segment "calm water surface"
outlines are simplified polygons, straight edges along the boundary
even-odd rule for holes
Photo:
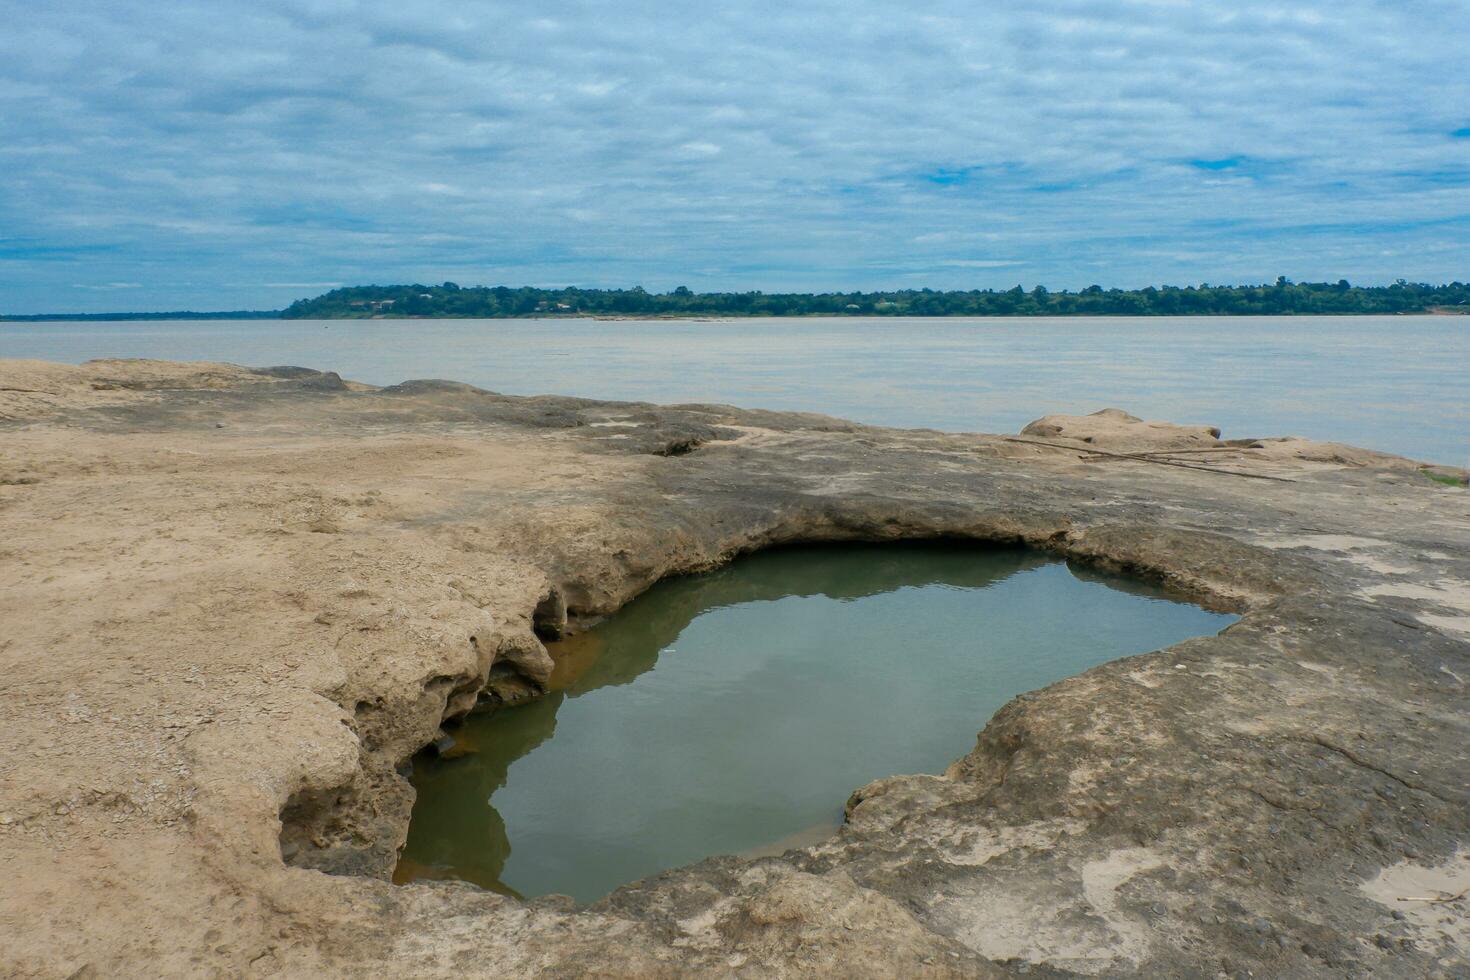
[[[877,424],[963,431],[1011,431],[1048,412],[1084,413],[1114,405],[1145,417],[1220,425],[1228,437],[1294,434],[1348,442],[1458,466],[1470,462],[1470,317],[887,319],[820,318],[713,321],[469,320],[377,321],[214,321],[0,324],[0,356],[73,361],[108,356],[225,360],[255,366],[293,364],[331,370],[368,383],[389,384],[413,378],[448,378],[511,394],[552,393],[655,402],[721,402],[751,407],[816,411]]]
[[[471,717],[454,735],[475,754],[456,759],[416,759],[413,780],[419,794],[397,879],[449,876],[526,897],[555,892],[593,901],[621,884],[715,854],[772,852],[820,839],[835,830],[849,792],[882,775],[939,771],[966,751],[991,714],[1012,697],[1118,657],[1217,632],[1236,619],[1168,600],[1152,586],[1076,569],[1031,551],[932,545],[812,547],[756,554],[710,574],[663,581],[604,623],[552,647],[559,664],[552,694],[538,701]]]

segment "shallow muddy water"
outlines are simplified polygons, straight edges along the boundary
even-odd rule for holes
[[[938,771],[966,752],[989,717],[1010,698],[1107,661],[1217,632],[1236,619],[1168,599],[1154,586],[1080,569],[1028,550],[919,544],[806,547],[756,554],[710,574],[666,580],[595,628],[551,646],[559,665],[550,696],[470,718],[452,734],[468,755],[445,760],[421,754],[412,773],[418,798],[397,879],[457,878],[525,897],[556,893],[591,902],[624,883],[712,855],[772,853],[822,839],[837,828],[847,795],[875,777]]]

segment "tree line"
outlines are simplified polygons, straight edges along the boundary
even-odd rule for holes
[[[652,317],[738,316],[1073,316],[1394,314],[1470,310],[1470,283],[1435,285],[1400,280],[1389,286],[1355,286],[1346,281],[1296,284],[1282,276],[1273,284],[1226,286],[1167,286],[1128,290],[1091,286],[1079,291],[1032,289],[940,291],[929,289],[866,292],[768,293],[759,291],[699,293],[683,287],[659,294],[636,286],[628,289],[461,287],[454,283],[346,287],[292,303],[281,315],[286,318],[615,316]]]
[[[556,316],[698,317],[793,316],[1147,316],[1397,314],[1433,312],[1470,312],[1470,284],[1456,282],[1440,285],[1399,281],[1387,286],[1355,286],[1346,281],[1296,283],[1282,277],[1272,284],[1224,286],[1160,286],[1134,290],[1106,289],[1094,285],[1078,291],[1015,287],[1007,290],[902,290],[869,292],[769,293],[758,291],[697,293],[683,287],[659,294],[639,288],[607,289],[512,287],[461,287],[455,283],[357,286],[336,289],[316,297],[298,300],[284,310],[259,311],[0,315],[0,321],[199,319],[422,317],[494,318]]]

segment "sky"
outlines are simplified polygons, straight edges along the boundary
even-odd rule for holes
[[[339,285],[402,282],[745,290],[1123,286],[1349,278],[1356,283],[1470,278],[1470,1],[1059,0],[1051,3],[933,2],[478,2],[474,0],[0,0],[0,312],[274,308]]]

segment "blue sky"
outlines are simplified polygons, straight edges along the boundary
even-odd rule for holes
[[[1355,281],[1470,279],[1470,2],[1379,0],[1281,3],[1252,0],[1060,0],[1048,3],[666,2],[442,2],[438,0],[0,1],[0,312],[269,308],[342,284],[404,281],[727,289],[1140,285],[1349,277]]]

